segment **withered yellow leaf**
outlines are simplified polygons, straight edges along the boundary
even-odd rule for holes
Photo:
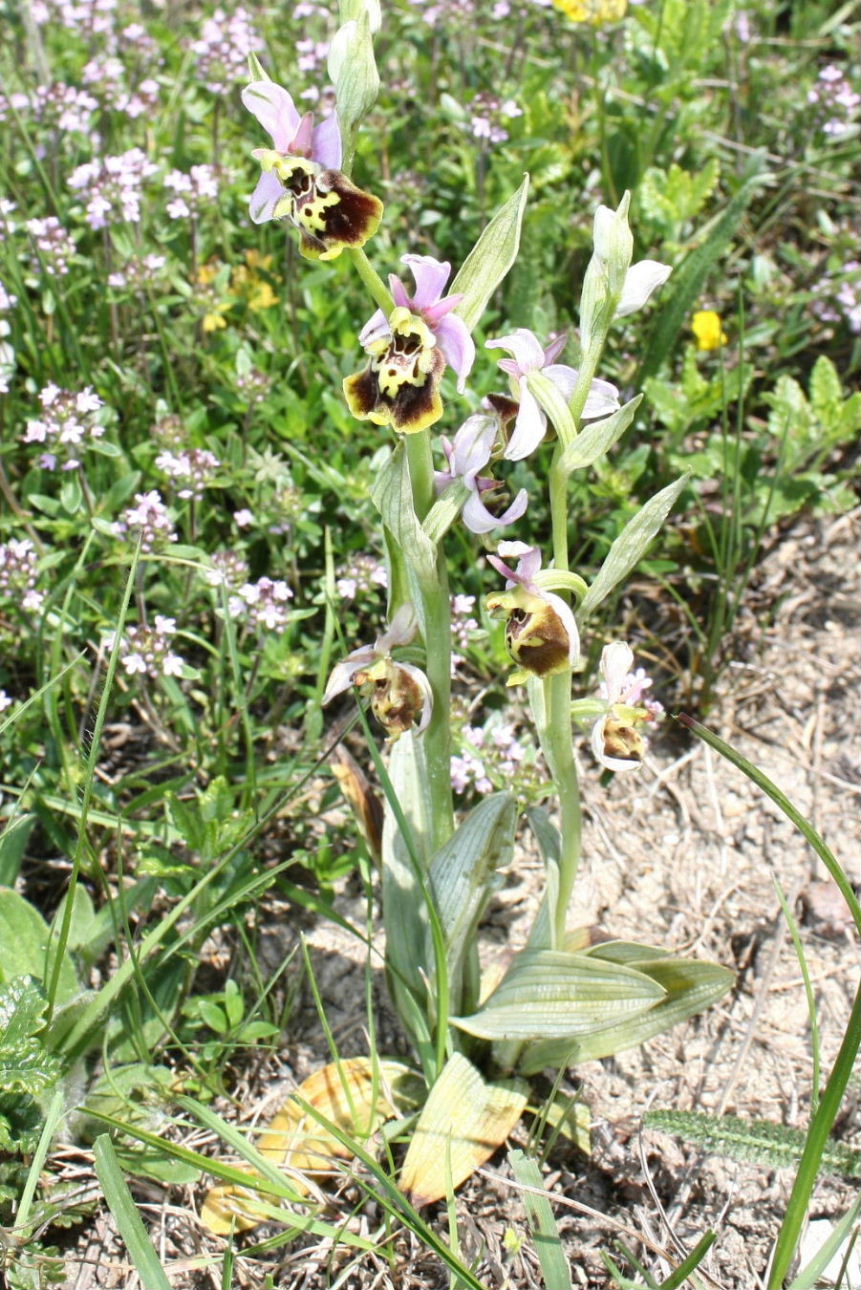
[[[363,1144],[387,1119],[396,1114],[395,1087],[413,1074],[403,1063],[384,1060],[374,1063],[368,1058],[356,1058],[330,1063],[304,1080],[260,1135],[257,1145],[258,1152],[286,1172],[291,1184],[300,1195],[319,1190],[316,1184],[332,1172],[336,1159],[348,1159],[353,1153],[309,1112],[309,1106],[349,1137]],[[230,1184],[213,1186],[203,1201],[200,1220],[216,1234],[247,1230],[272,1215],[252,1189]],[[258,1175],[249,1167],[250,1180]]]
[[[516,1080],[485,1081],[479,1071],[461,1053],[454,1053],[433,1086],[418,1121],[401,1172],[401,1186],[417,1207],[431,1203],[463,1183],[504,1142],[519,1120],[527,1101],[527,1085]]]

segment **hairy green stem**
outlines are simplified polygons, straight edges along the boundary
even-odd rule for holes
[[[377,306],[388,316],[394,308],[394,301],[385,284],[371,264],[367,256],[362,248],[351,248],[349,252],[353,263],[366,288]]]

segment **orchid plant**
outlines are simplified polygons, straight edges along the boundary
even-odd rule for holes
[[[371,492],[383,525],[389,568],[389,623],[373,645],[359,645],[336,665],[323,698],[327,703],[351,690],[365,696],[386,737],[386,807],[382,844],[382,893],[387,975],[392,998],[418,1058],[426,1094],[402,1171],[402,1186],[420,1204],[457,1185],[505,1139],[526,1106],[528,1075],[632,1047],[711,1004],[729,988],[732,974],[718,965],[675,958],[655,947],[608,939],[597,942],[569,924],[581,848],[581,802],[575,748],[579,724],[591,724],[591,747],[601,764],[617,774],[640,766],[651,726],[661,713],[626,641],[613,641],[603,650],[601,692],[593,699],[572,700],[572,679],[582,666],[580,641],[594,611],[636,566],[668,515],[684,479],[655,495],[625,527],[590,583],[569,566],[569,480],[605,456],[635,418],[640,397],[622,403],[618,389],[597,375],[613,321],[638,310],[669,276],[670,267],[646,260],[633,265],[627,194],[616,210],[600,205],[594,218],[594,248],[580,295],[580,353],[576,368],[561,363],[566,337],[543,341],[521,326],[487,343],[509,385],[463,418],[468,376],[478,359],[472,333],[489,299],[517,257],[528,179],[494,217],[451,283],[451,265],[427,255],[402,256],[415,284],[412,291],[393,273],[385,285],[364,252],[383,215],[380,200],[356,187],[344,170],[348,141],[377,88],[372,39],[378,11],[372,0],[344,0],[330,66],[338,107],[321,125],[299,115],[288,92],[268,79],[255,58],[243,101],[271,137],[272,147],[253,150],[263,170],[251,202],[252,220],[282,220],[299,228],[302,254],[326,261],[342,255],[353,262],[376,308],[357,336],[366,364],[342,383],[352,415],[385,427],[391,450]],[[528,506],[523,490],[501,511],[487,507],[497,486],[489,472],[494,462],[541,455],[538,477],[546,478],[552,529],[546,551],[509,538],[487,560],[505,584],[488,586],[487,608],[502,619],[514,667],[507,684],[523,685],[558,803],[558,824],[544,808],[527,812],[545,858],[545,889],[532,931],[500,982],[488,991],[481,977],[476,934],[501,869],[512,860],[518,807],[511,793],[491,793],[459,822],[453,808],[450,731],[451,619],[445,538],[455,524],[485,537],[516,523]],[[461,426],[440,440],[443,466],[435,469],[431,427],[445,420]],[[456,375],[456,394],[449,403],[442,384],[447,367]]]

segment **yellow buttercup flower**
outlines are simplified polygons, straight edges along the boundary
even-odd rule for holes
[[[696,312],[693,316],[691,325],[697,344],[698,349],[708,351],[717,349],[728,343],[728,337],[723,331],[720,315],[714,310],[702,310]]]
[[[565,14],[571,21],[599,26],[606,23],[619,21],[626,15],[628,0],[554,0],[555,6]]]

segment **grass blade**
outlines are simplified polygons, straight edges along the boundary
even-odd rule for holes
[[[100,1134],[94,1141],[94,1157],[95,1169],[106,1200],[142,1284],[149,1290],[171,1290],[171,1284],[147,1232],[127,1185],[112,1142],[108,1134]]]

